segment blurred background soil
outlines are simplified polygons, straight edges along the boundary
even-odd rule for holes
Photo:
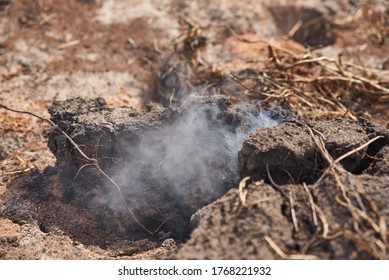
[[[247,1],[220,0],[216,1],[150,0],[75,0],[65,1],[43,0],[0,0],[0,103],[15,109],[33,112],[49,119],[48,108],[53,101],[76,97],[90,98],[103,97],[110,107],[131,107],[144,111],[151,102],[165,104],[169,101],[175,88],[174,100],[180,101],[181,76],[194,87],[218,87],[235,102],[243,100],[264,100],[269,107],[284,106],[309,119],[329,119],[339,116],[353,119],[365,117],[387,128],[389,117],[389,8],[387,0],[345,1],[324,0],[294,1],[279,0]],[[132,241],[107,239],[109,244],[102,244],[103,233],[91,242],[80,243],[70,234],[54,228],[42,228],[29,213],[33,208],[23,196],[32,191],[20,186],[42,172],[55,174],[56,159],[48,148],[44,132],[48,125],[33,117],[0,110],[0,210],[8,201],[20,199],[18,206],[25,205],[25,209],[19,209],[18,219],[11,220],[3,215],[0,221],[0,259],[105,259],[109,258],[162,259],[176,256],[189,259],[191,250],[187,245],[178,255],[174,255],[178,245],[172,238],[161,241],[140,240]],[[276,99],[257,92],[267,92],[262,83],[260,90],[251,76],[256,71],[266,78],[266,71],[274,70],[279,80],[278,89],[286,83],[293,84],[292,91],[306,82],[308,86],[300,86],[306,93],[289,96],[284,87]],[[289,72],[288,67],[297,62],[296,57],[302,60],[309,60],[307,68]],[[337,79],[330,87],[319,82],[324,70]],[[322,57],[329,59],[336,69],[327,68],[314,59]],[[53,196],[61,189],[57,180],[49,178]],[[50,215],[53,205],[43,205],[35,210]],[[293,82],[295,76],[313,79],[315,83],[309,81]],[[350,69],[352,74],[334,75]],[[73,213],[76,219],[82,219],[81,213]],[[58,205],[57,212],[68,205]],[[74,228],[84,221],[80,220],[74,223]],[[270,253],[261,257],[274,257]],[[200,255],[209,258],[213,255]]]

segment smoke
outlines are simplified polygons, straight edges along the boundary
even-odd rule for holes
[[[187,219],[199,208],[215,200],[236,184],[238,180],[238,152],[241,148],[244,140],[250,132],[259,128],[273,126],[278,123],[262,112],[254,113],[248,111],[248,104],[241,104],[231,108],[224,97],[211,99],[197,97],[192,95],[183,106],[170,121],[154,129],[141,133],[136,143],[128,143],[127,153],[124,157],[127,163],[113,175],[121,186],[125,186],[126,195],[135,211],[145,219],[152,218],[153,220],[170,219],[177,221],[177,216],[183,219]]]

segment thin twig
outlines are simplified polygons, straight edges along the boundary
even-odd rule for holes
[[[314,205],[315,209],[319,215],[318,215],[322,223],[323,227],[322,237],[325,238],[328,236],[329,232],[329,227],[328,220],[324,213],[320,208],[317,204]]]
[[[59,45],[56,49],[58,50],[62,50],[68,48],[76,46],[81,43],[80,40],[77,39],[77,40],[70,41]]]
[[[152,174],[154,174],[161,170],[161,167],[164,162],[168,159],[168,154],[159,164],[157,169],[152,172]]]
[[[312,214],[312,218],[313,222],[316,227],[318,226],[317,214],[316,212],[315,205],[312,194],[311,193],[304,181],[303,186],[304,188],[307,193],[309,202],[310,204]]]
[[[357,220],[359,216],[360,217],[367,221],[377,233],[380,233],[380,228],[377,223],[372,220],[368,215],[358,208],[353,205],[343,201],[337,196],[335,198],[338,203],[343,206],[347,208],[347,207],[351,209],[352,214],[358,214],[354,216],[356,216]]]
[[[266,169],[268,177],[270,181],[273,186],[278,192],[283,193],[280,190],[280,186],[277,184],[276,184],[271,175],[268,164],[266,164]]]
[[[138,219],[131,209],[129,207],[122,191],[119,185],[109,176],[98,166],[100,165],[95,165],[96,169],[108,179],[116,189],[118,192],[119,196],[122,201],[123,205],[125,205],[127,210],[130,215],[134,220],[140,227],[151,235],[153,235],[153,232],[152,232],[145,227]]]
[[[337,158],[337,159],[333,161],[332,165],[334,165],[338,163],[342,160],[355,153],[370,145],[372,143],[381,138],[383,138],[383,136],[378,136],[374,138],[365,143],[358,147]]]
[[[267,234],[264,238],[265,240],[270,246],[281,258],[285,260],[289,259],[288,255],[271,239]]]
[[[295,232],[299,232],[299,227],[297,219],[296,214],[294,207],[294,203],[292,193],[293,192],[289,191],[289,197],[290,207],[291,215]]]
[[[247,207],[248,205],[246,200],[248,192],[247,187],[246,189],[246,184],[249,179],[250,181],[250,177],[248,176],[241,180],[241,182],[239,184],[239,189],[238,187],[240,201],[243,207]]]
[[[75,143],[73,139],[56,124],[52,121],[50,120],[37,115],[31,112],[26,111],[22,111],[10,108],[2,104],[0,104],[0,108],[2,108],[9,111],[17,113],[30,115],[43,121],[49,124],[56,129],[62,133],[82,156],[83,157],[91,163],[93,164],[97,164],[97,160],[95,158],[91,158],[86,155],[79,147],[79,145]]]
[[[80,167],[73,179],[74,180],[75,180],[83,169],[88,166],[93,166],[93,167],[96,165],[92,164],[84,164],[84,165]]]

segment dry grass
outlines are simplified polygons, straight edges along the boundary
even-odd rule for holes
[[[229,76],[244,88],[250,98],[263,100],[269,105],[287,104],[289,108],[301,115],[313,119],[327,119],[339,116],[354,119],[361,115],[361,109],[368,103],[389,102],[389,71],[374,69],[343,61],[340,56],[338,60],[322,56],[317,56],[308,49],[302,53],[296,53],[268,44],[269,58],[266,69],[261,71],[256,77],[250,77],[250,87],[245,77]]]
[[[343,60],[341,56],[334,58],[318,55],[309,48],[299,52],[276,45],[271,41],[261,40],[249,41],[236,33],[231,28],[231,33],[243,43],[250,44],[268,44],[268,59],[264,68],[256,71],[257,75],[229,75],[230,78],[244,88],[248,97],[261,100],[271,106],[280,106],[284,105],[301,115],[313,119],[328,119],[338,116],[354,119],[360,116],[371,117],[367,107],[377,104],[389,104],[389,70],[366,67],[361,60],[358,64]],[[383,45],[389,36],[389,14],[384,12],[374,12],[369,5],[362,5],[356,12],[343,18],[329,19],[335,28],[353,30],[367,39],[370,43],[378,46]],[[295,32],[300,27],[298,22],[289,33]],[[291,34],[284,39],[289,40]]]
[[[238,84],[245,92],[246,97],[253,100],[260,100],[269,106],[285,107],[313,120],[318,119],[329,119],[339,116],[351,119],[355,119],[361,116],[370,118],[375,109],[374,104],[389,104],[389,70],[377,69],[365,66],[362,61],[358,63],[344,60],[341,56],[334,58],[319,55],[309,48],[292,49],[287,47],[292,35],[300,28],[302,23],[298,22],[290,31],[288,35],[276,39],[277,43],[273,40],[266,40],[261,38],[250,40],[234,31],[231,26],[204,26],[184,19],[181,23],[183,33],[166,46],[168,50],[175,46],[173,53],[177,59],[171,61],[167,68],[162,70],[158,77],[163,78],[175,71],[175,64],[184,63],[186,68],[183,78],[189,86],[194,85],[197,91],[209,92],[209,88],[216,85],[227,77]],[[227,29],[241,44],[248,45],[260,44],[268,47],[268,54],[267,61],[255,68],[248,69],[252,74],[226,72],[221,68],[211,64],[204,60],[202,53],[207,43],[203,33],[210,28],[218,28],[222,31]],[[331,25],[339,30],[354,30],[370,43],[379,46],[384,44],[389,34],[389,17],[387,13],[374,11],[369,5],[362,5],[352,14],[343,17],[327,18]]]

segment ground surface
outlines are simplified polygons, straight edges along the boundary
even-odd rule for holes
[[[182,238],[163,232],[156,236],[130,235],[122,216],[111,209],[95,208],[109,198],[102,198],[103,189],[87,188],[83,197],[72,198],[66,186],[60,183],[61,165],[47,146],[46,131],[48,124],[33,117],[0,109],[0,259],[107,259],[124,258],[147,259],[186,258],[387,258],[388,182],[389,59],[389,13],[387,1],[260,1],[175,1],[75,0],[62,2],[47,0],[0,0],[0,103],[17,110],[29,111],[50,119],[48,108],[53,101],[76,97],[89,98],[104,97],[109,107],[132,107],[138,110],[148,110],[150,103],[179,106],[193,90],[199,94],[219,93],[227,95],[235,105],[242,101],[258,101],[265,108],[293,111],[302,118],[293,117],[294,122],[252,133],[239,153],[239,171],[241,179],[248,175],[253,178],[240,187],[236,186],[218,200],[201,209],[192,218],[190,235]],[[377,137],[382,137],[350,155],[321,177],[331,161],[326,152],[335,159]],[[361,117],[377,123],[372,124]]]

